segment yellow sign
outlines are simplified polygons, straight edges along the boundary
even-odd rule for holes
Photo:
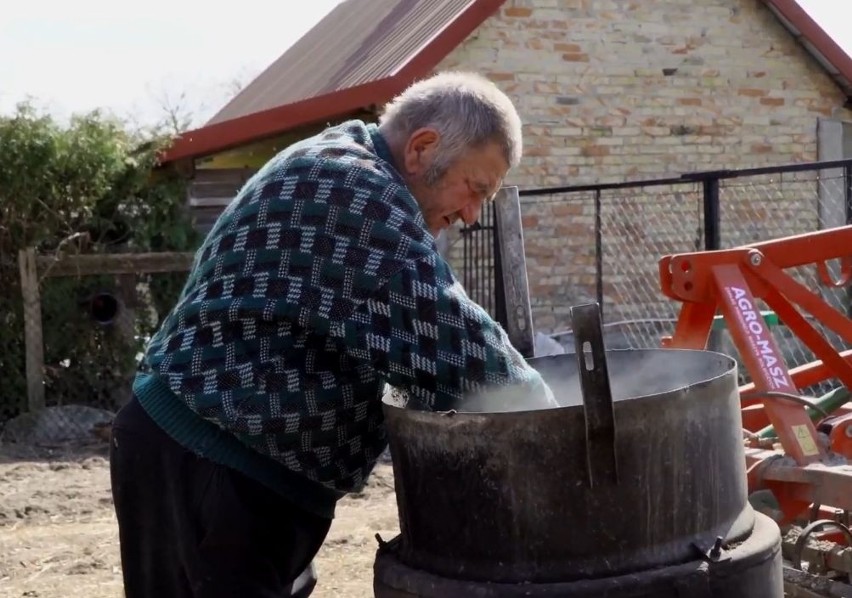
[[[805,456],[810,456],[817,455],[819,452],[816,442],[813,436],[806,425],[794,425],[793,430],[796,437]]]

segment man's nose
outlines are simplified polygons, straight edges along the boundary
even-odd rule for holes
[[[461,217],[466,226],[470,226],[476,223],[479,219],[481,214],[482,204],[482,200],[476,200],[466,205],[460,212]]]

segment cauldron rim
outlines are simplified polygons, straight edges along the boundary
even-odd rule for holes
[[[681,355],[703,355],[718,360],[719,366],[715,373],[690,382],[670,387],[664,391],[639,394],[612,399],[617,410],[620,404],[643,402],[653,399],[666,400],[675,395],[682,395],[685,389],[706,385],[726,376],[738,366],[736,360],[726,353],[702,349],[655,347],[653,348],[620,348],[606,349],[606,355],[641,354],[658,354],[663,353]],[[392,398],[392,393],[386,391],[382,399],[382,406],[386,414],[390,411],[397,412],[406,411],[412,414],[435,417],[496,418],[527,416],[539,416],[559,411],[584,409],[582,403],[542,409],[525,409],[494,411],[432,410],[423,408],[403,406],[396,403]],[[575,357],[576,353],[572,351],[562,354],[528,358],[526,361],[531,364],[554,360],[561,360],[567,357]]]

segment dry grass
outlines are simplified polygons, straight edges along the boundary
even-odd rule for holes
[[[104,446],[85,453],[29,453],[0,446],[0,597],[73,598],[118,598],[123,597],[117,532],[109,486],[109,467]],[[372,564],[376,547],[376,532],[387,540],[399,531],[390,465],[380,464],[364,493],[351,496],[342,501],[325,545],[317,559],[319,585],[314,595],[318,598],[356,598],[372,596]]]

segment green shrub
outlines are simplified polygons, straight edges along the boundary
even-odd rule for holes
[[[170,138],[157,133],[132,130],[119,121],[99,112],[74,117],[66,124],[23,104],[12,116],[0,117],[0,423],[22,411],[26,404],[24,330],[18,261],[18,250],[34,246],[39,254],[169,251],[191,250],[199,243],[185,212],[185,183],[173,171],[157,168],[157,155]],[[114,276],[46,278],[41,283],[46,392],[47,404],[80,403],[99,406],[114,406],[116,398],[126,391],[127,379],[142,344],[156,324],[155,318],[144,317],[154,308],[155,315],[163,316],[179,292],[186,274],[139,276],[142,303],[128,335],[112,326],[98,326],[87,314],[85,301],[95,291],[118,293]]]

